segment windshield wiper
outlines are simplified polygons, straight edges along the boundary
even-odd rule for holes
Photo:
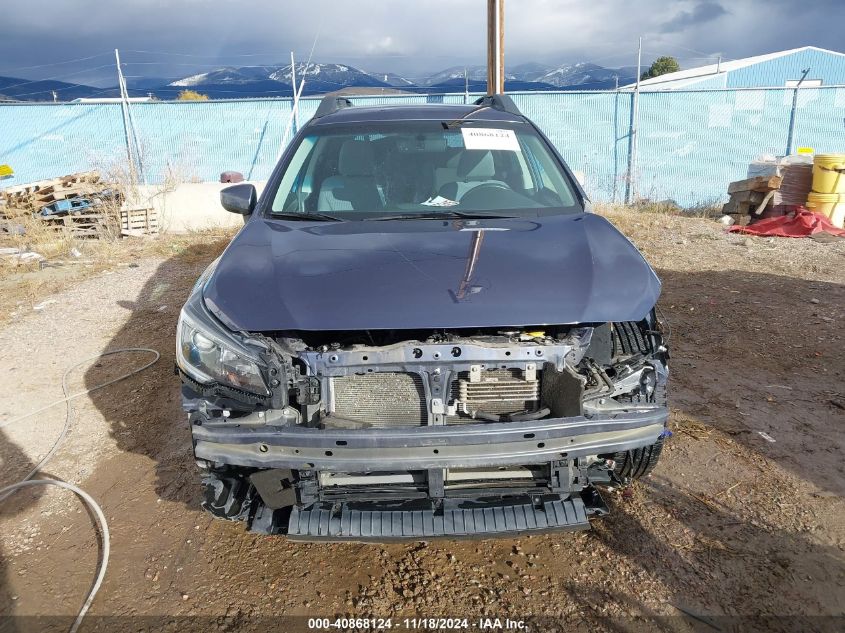
[[[274,219],[283,219],[311,221],[343,221],[342,219],[328,214],[312,212],[272,212],[271,214]]]
[[[458,211],[446,211],[442,212],[431,212],[409,213],[362,218],[363,221],[377,221],[398,220],[421,219],[425,220],[430,219],[489,219],[512,218],[515,216],[495,214],[485,212],[473,213]]]

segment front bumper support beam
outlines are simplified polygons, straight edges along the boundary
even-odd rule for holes
[[[663,432],[668,415],[666,407],[596,415],[546,419],[538,421],[415,427],[411,428],[319,429],[295,426],[278,427],[256,426],[252,420],[237,419],[225,424],[194,424],[192,430],[196,457],[212,463],[257,468],[287,468],[299,470],[328,470],[340,472],[368,472],[541,463],[568,458],[627,450],[653,444]]]

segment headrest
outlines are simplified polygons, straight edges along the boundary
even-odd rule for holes
[[[466,150],[462,154],[457,167],[457,177],[464,180],[492,180],[495,176],[495,166],[493,156],[490,151]]]
[[[365,141],[348,140],[341,147],[339,156],[338,171],[340,175],[349,176],[370,176],[374,174],[375,167],[374,154],[371,145]]]

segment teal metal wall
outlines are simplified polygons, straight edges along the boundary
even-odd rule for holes
[[[727,73],[727,88],[785,86],[787,82],[800,80],[805,69],[809,69],[807,80],[817,79],[822,81],[822,85],[845,85],[845,54],[815,49],[806,49],[731,71]]]
[[[727,182],[745,177],[748,163],[761,155],[785,153],[793,91],[789,89],[725,90],[646,92],[641,93],[636,189],[639,194],[653,199],[672,199],[685,207],[724,199]],[[276,162],[291,111],[291,99],[144,103],[132,105],[145,171],[151,183],[163,182],[170,177],[180,180],[216,180],[222,170],[238,170],[251,179],[266,179]],[[0,163],[10,163],[17,177],[0,182],[0,187],[96,168],[107,172],[126,163],[125,135],[120,104],[1,104],[0,109]],[[587,192],[597,201],[623,201],[626,186],[633,95],[629,92],[514,93],[516,104],[546,133],[573,169],[585,172]],[[845,87],[802,88],[799,95],[794,146],[810,146],[821,152],[845,152]],[[463,103],[463,95],[410,95],[352,99],[357,104],[446,102]],[[300,118],[305,121],[316,109],[319,99],[303,99]]]

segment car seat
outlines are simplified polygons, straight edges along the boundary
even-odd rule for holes
[[[339,154],[337,175],[326,178],[321,185],[318,198],[318,211],[343,211],[354,210],[359,211],[381,210],[383,205],[376,181],[375,174],[376,167],[373,149],[367,141],[347,140],[341,147]]]

